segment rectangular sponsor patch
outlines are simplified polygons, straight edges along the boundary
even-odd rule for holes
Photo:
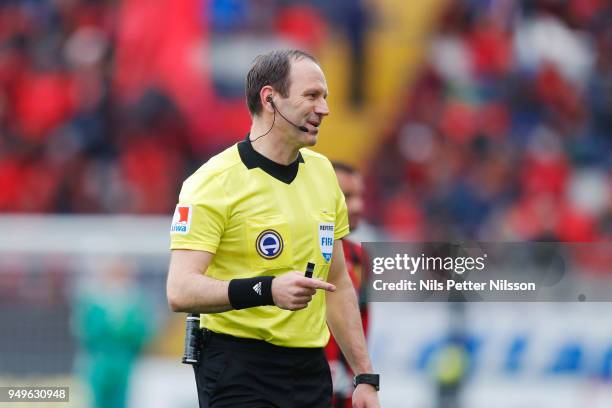
[[[185,234],[189,233],[192,216],[192,208],[191,204],[177,204],[173,217],[170,231],[172,235],[173,234]]]
[[[333,250],[334,236],[334,230],[335,224],[331,222],[320,222],[318,228],[319,244],[322,255],[328,263],[331,259]]]

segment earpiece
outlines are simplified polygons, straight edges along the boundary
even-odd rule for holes
[[[268,95],[266,98],[266,102],[270,103],[274,111],[274,117],[273,122],[270,128],[267,132],[251,140],[251,142],[253,142],[268,134],[271,130],[274,125],[276,115],[277,111],[281,117],[290,124],[292,125],[301,131],[305,133],[309,132],[307,128],[305,126],[301,126],[296,124],[285,117],[276,107],[273,101],[272,95]]]

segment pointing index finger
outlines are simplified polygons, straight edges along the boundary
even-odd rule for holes
[[[303,282],[305,287],[313,288],[317,289],[321,289],[332,292],[336,290],[336,288],[334,285],[322,280],[318,278],[313,278],[315,279],[308,279]]]

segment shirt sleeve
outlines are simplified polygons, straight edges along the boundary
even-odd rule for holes
[[[176,249],[201,250],[216,253],[220,241],[226,227],[228,202],[223,186],[218,175],[207,172],[198,172],[186,180],[183,184],[176,209],[173,218],[170,232],[171,238],[170,249]]]
[[[335,187],[336,189],[336,213],[335,228],[334,239],[340,239],[344,237],[349,234],[350,230],[349,231],[348,213],[344,195],[343,194],[336,179]]]

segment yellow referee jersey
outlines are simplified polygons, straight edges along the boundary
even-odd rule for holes
[[[292,270],[304,271],[308,262],[315,262],[314,276],[327,280],[334,240],[344,237],[349,231],[346,204],[330,162],[323,156],[307,149],[302,149],[296,161],[287,167],[271,161],[254,150],[248,138],[212,158],[184,182],[171,226],[171,249],[184,249],[208,251],[215,254],[206,275],[221,280],[262,276],[280,275]],[[288,312],[273,305],[202,315],[201,325],[213,331],[238,337],[255,338],[286,347],[324,347],[330,338],[326,322],[325,291],[318,290],[306,309]]]

